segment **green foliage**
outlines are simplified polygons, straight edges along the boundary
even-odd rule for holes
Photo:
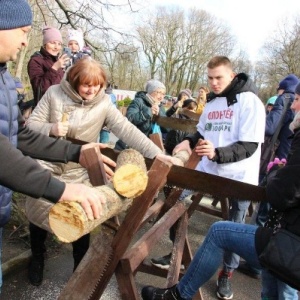
[[[124,105],[125,107],[129,106],[132,100],[128,97],[127,97],[122,101],[124,101]]]
[[[122,100],[118,101],[117,100],[117,105],[118,109],[119,107],[123,107],[124,105],[124,101]]]
[[[132,101],[133,100],[128,97],[124,98],[123,100],[117,101],[117,105],[118,109],[120,107],[128,107],[129,105]]]

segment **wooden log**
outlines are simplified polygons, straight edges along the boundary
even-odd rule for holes
[[[183,150],[181,151],[180,151],[173,155],[172,156],[180,160],[185,165],[189,159],[190,155],[187,151]]]
[[[181,160],[184,164],[186,168],[195,169],[197,165],[201,159],[201,158],[193,149],[191,156],[187,151],[183,150],[182,150],[173,155],[173,157],[175,157]],[[195,147],[195,148],[200,144],[201,140],[202,139],[199,139]]]
[[[145,190],[147,186],[148,182],[147,168],[145,162],[144,158],[141,153],[133,149],[127,149],[120,152],[120,153],[117,159],[115,173],[113,177],[113,184],[116,191],[121,195],[127,198],[134,198],[142,194]]]
[[[60,241],[68,243],[75,241],[84,235],[92,231],[96,227],[110,218],[119,214],[124,211],[126,211],[131,204],[133,199],[125,199],[121,197],[114,191],[112,187],[106,186],[93,187],[101,192],[106,200],[106,203],[103,207],[103,212],[99,219],[91,220],[88,219],[80,203],[74,202],[64,202],[56,203],[51,209],[49,213],[49,223],[53,233],[57,236]]]

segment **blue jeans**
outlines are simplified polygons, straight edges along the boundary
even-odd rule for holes
[[[241,201],[230,199],[229,202],[230,209],[229,212],[229,221],[235,222],[238,223],[245,223],[245,220],[248,208],[250,204],[250,201],[246,200],[241,200]],[[224,256],[224,264],[223,268],[225,272],[229,272],[234,270],[238,268],[240,259],[240,256],[235,253],[229,251],[225,251]]]
[[[110,132],[106,130],[101,130],[100,133],[100,137],[99,142],[102,143],[108,143],[109,141]]]
[[[205,239],[201,246],[197,251],[187,271],[180,281],[177,287],[181,296],[185,299],[191,299],[198,289],[213,276],[221,264],[222,262],[225,251],[233,252],[242,257],[252,265],[258,268],[260,267],[255,247],[255,233],[257,229],[257,226],[226,221],[221,221],[215,223],[211,226]]]
[[[2,280],[2,267],[1,269],[2,261],[2,228],[0,228],[0,293],[1,295]]]
[[[281,281],[264,269],[262,269],[262,291],[261,295],[263,300],[298,300],[298,291],[286,284]]]

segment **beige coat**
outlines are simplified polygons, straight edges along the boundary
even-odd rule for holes
[[[68,113],[69,127],[67,137],[73,138],[89,142],[98,142],[99,133],[103,126],[107,126],[113,134],[125,142],[128,146],[137,150],[142,153],[145,157],[153,158],[162,151],[155,145],[139,130],[130,122],[120,112],[112,103],[109,96],[105,94],[103,90],[92,100],[89,101],[83,100],[79,94],[75,92],[67,81],[63,79],[60,85],[55,85],[50,87],[40,101],[28,120],[28,125],[30,129],[38,131],[44,134],[49,135],[52,125],[62,120],[64,113]],[[42,166],[51,170],[54,176],[65,182],[83,182],[88,179],[87,171],[77,163],[70,162],[66,164],[60,163],[51,163],[43,161],[38,161]],[[48,214],[49,210],[53,204],[44,200],[42,202],[30,199],[26,204],[26,212],[28,217],[31,222],[45,229],[49,230],[48,219]]]

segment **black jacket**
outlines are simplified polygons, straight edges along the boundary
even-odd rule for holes
[[[173,150],[177,144],[178,144],[183,141],[183,140],[188,134],[187,132],[180,130],[170,129],[168,133],[166,134],[164,144],[165,149],[167,152],[167,153],[171,155]],[[186,119],[190,119],[190,118],[182,114],[177,114],[172,116],[174,117],[172,118]],[[168,116],[168,111],[166,113]]]
[[[280,222],[280,226],[300,236],[300,172],[299,174],[300,166],[300,128],[295,133],[292,143],[286,166],[278,170],[275,176],[269,179],[266,187],[267,197],[267,201],[270,202],[271,206],[278,211],[283,213]],[[260,254],[268,242],[273,230],[268,228],[260,227],[256,230],[255,243],[258,254]]]
[[[25,125],[24,120],[17,106],[17,94],[15,88],[15,84],[5,65],[0,65],[0,105],[1,109],[0,120],[0,227],[4,226],[9,218],[10,212],[11,190],[21,192],[36,198],[43,197],[54,202],[58,201],[64,190],[65,184],[51,176],[50,171],[43,168],[35,161],[30,157],[52,161],[62,162],[73,161],[78,162],[81,147],[62,140],[54,139],[34,131],[29,130]]]

